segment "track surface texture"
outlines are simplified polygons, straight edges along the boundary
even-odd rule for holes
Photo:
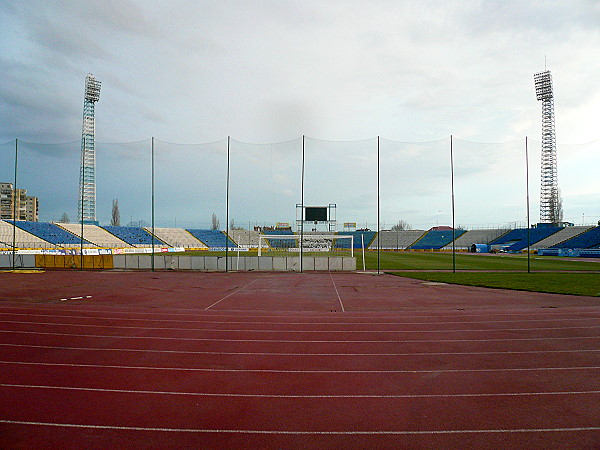
[[[346,273],[235,273],[107,272],[0,273],[0,448],[550,448],[600,448],[600,308],[598,298],[506,291],[431,283],[385,275]]]

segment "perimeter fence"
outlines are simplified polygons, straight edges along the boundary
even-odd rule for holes
[[[332,230],[330,223],[302,223],[300,210],[304,206],[336,206],[331,210],[337,231],[366,230],[390,230],[401,221],[415,229],[425,230],[442,226],[467,229],[524,227],[537,221],[539,206],[540,142],[525,138],[509,143],[478,143],[452,137],[430,142],[401,142],[378,138],[344,142],[302,137],[285,143],[251,144],[228,138],[205,144],[177,144],[152,139],[129,143],[95,143],[96,219],[102,226],[111,224],[114,202],[118,201],[121,226],[132,226],[195,229],[245,230],[287,224],[296,232]],[[0,144],[0,182],[17,189],[27,190],[27,196],[38,197],[39,222],[78,222],[81,143],[43,144],[17,140]],[[559,180],[564,200],[565,222],[595,224],[600,217],[594,202],[598,169],[585,162],[600,151],[600,141],[579,145],[558,145]],[[8,197],[2,195],[2,219],[26,217],[27,205],[22,203],[12,212]],[[11,246],[20,241],[19,236],[2,234],[0,241]]]

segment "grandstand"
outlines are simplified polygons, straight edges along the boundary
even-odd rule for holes
[[[568,240],[555,245],[551,248],[568,248],[575,249],[573,248],[586,249],[595,249],[600,248],[600,226],[597,226],[572,238]]]
[[[507,229],[483,229],[479,230],[469,230],[459,236],[454,242],[454,249],[461,250],[469,249],[472,244],[488,244],[494,240],[505,234],[510,230]],[[452,249],[452,242],[451,242],[445,246],[444,249]]]
[[[440,249],[451,243],[453,239],[460,236],[465,233],[465,230],[454,230],[454,234],[452,229],[433,229],[429,231],[408,248],[414,249],[429,250]]]
[[[12,223],[0,220],[0,248],[12,249],[13,243],[13,231],[14,233],[15,248],[40,248],[55,247],[46,241],[18,227],[15,228]]]
[[[364,248],[367,249],[372,243],[377,233],[373,231],[360,231],[346,232],[342,231],[337,233],[338,235],[353,236],[354,238],[353,243],[354,241],[354,249],[362,249],[363,241],[364,237]],[[339,249],[350,249],[350,242],[345,239],[341,240],[336,240],[334,248]]]
[[[82,243],[81,238],[52,223],[40,222],[16,221],[15,223],[17,227],[33,235],[42,240],[59,247],[78,247]],[[82,244],[92,244],[85,239]],[[8,223],[12,224],[14,222],[9,219]]]
[[[511,251],[518,252],[528,247],[528,229],[526,228],[512,230],[490,243],[495,248],[502,248],[506,251]],[[529,228],[529,244],[532,245],[545,239],[563,229],[560,227],[538,227],[538,228]]]
[[[193,235],[197,239],[203,243],[209,248],[224,248],[228,247],[232,248],[238,245],[230,239],[225,233],[219,230],[193,229],[187,229],[187,231]]]
[[[153,236],[143,228],[139,227],[106,226],[103,226],[104,229],[126,243],[134,247],[140,247],[156,245],[162,246],[164,243]]]
[[[83,235],[86,241],[90,242],[95,246],[105,248],[120,248],[131,247],[131,245],[118,238],[101,227],[89,224],[84,224]],[[68,224],[61,223],[57,225],[81,239],[81,224],[76,223]]]
[[[235,241],[239,246],[244,247],[254,248],[258,247],[259,241],[259,237],[260,233],[257,231],[240,229],[230,230],[229,234],[234,242]]]
[[[154,235],[163,242],[172,247],[181,247],[193,249],[198,249],[207,248],[207,246],[192,235],[189,231],[179,228],[154,228]],[[146,228],[147,232],[151,233],[151,229]]]
[[[414,243],[425,234],[425,230],[406,230],[392,231],[387,230],[379,232],[379,244],[381,249],[388,250],[397,249],[395,250],[405,249]],[[376,237],[369,248],[374,249],[378,249],[378,241]]]
[[[592,229],[594,227],[588,226],[569,226],[571,227],[566,227],[544,239],[532,245],[533,249],[545,248],[549,248],[573,238],[587,231]]]
[[[297,241],[290,239],[267,239],[268,245],[273,248],[287,248],[291,246],[296,247],[298,246]],[[263,233],[265,235],[293,235],[294,233],[290,230],[264,230]]]

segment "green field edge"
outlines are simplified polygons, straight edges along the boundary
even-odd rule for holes
[[[385,271],[385,274],[426,281],[468,286],[521,291],[580,296],[600,297],[600,277],[599,273],[547,272],[524,273],[520,272],[473,272],[421,271]]]

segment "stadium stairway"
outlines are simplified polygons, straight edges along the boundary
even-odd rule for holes
[[[512,230],[490,243],[493,246],[499,246],[506,245],[505,250],[511,252],[518,252],[528,247],[528,232],[527,228],[521,228]],[[529,228],[529,245],[532,246],[536,243],[541,241],[563,229],[560,227],[538,227],[538,228]]]
[[[192,234],[195,238],[199,240],[203,243],[209,248],[222,248],[231,247],[229,248],[237,247],[237,244],[223,232],[219,230],[193,229],[187,229],[188,232]]]
[[[120,248],[131,247],[131,245],[113,235],[101,227],[96,225],[84,224],[83,232],[83,236],[86,241],[90,242],[95,246],[103,248]],[[63,223],[55,224],[81,239],[81,223],[75,223],[67,224]]]
[[[198,249],[207,248],[207,246],[195,237],[187,230],[179,228],[158,228],[154,227],[154,235],[166,244],[172,247],[181,247],[193,249]],[[151,234],[152,230],[148,228],[144,229]]]
[[[596,226],[568,240],[562,242],[551,247],[553,248],[570,248],[591,249],[600,248],[600,226]]]
[[[430,230],[417,241],[409,247],[410,249],[429,250],[441,249],[453,241],[452,240],[457,238],[466,232],[465,230],[460,230],[456,229],[453,234],[453,230]]]
[[[161,246],[166,244],[153,236],[143,228],[139,227],[108,226],[107,226],[101,227],[119,239],[135,247],[143,247],[155,245]]]

